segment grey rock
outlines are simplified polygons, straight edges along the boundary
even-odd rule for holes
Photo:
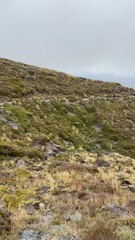
[[[31,215],[35,213],[35,211],[39,210],[44,211],[45,208],[45,204],[43,203],[37,202],[33,204],[28,204],[26,207],[27,214]]]
[[[82,218],[82,214],[80,213],[75,213],[77,214],[70,215],[69,220],[74,221],[80,221]]]
[[[127,187],[132,185],[130,181],[125,179],[125,181],[124,179],[121,183],[121,186],[123,186]]]
[[[44,103],[50,103],[50,99],[45,99],[40,102]]]
[[[117,215],[127,215],[128,214],[125,209],[120,207],[121,206],[117,206],[116,204],[108,204],[110,205],[106,205],[101,208],[101,210],[109,211],[110,212]]]
[[[98,167],[109,167],[110,165],[108,162],[102,159],[97,159],[94,164]]]
[[[30,215],[34,214],[35,210],[34,206],[31,204],[30,204],[26,206],[26,210],[28,215]]]
[[[58,145],[50,142],[48,143],[47,143],[45,147],[46,151],[49,156],[54,156],[60,153],[61,151],[62,153],[62,148]]]
[[[5,208],[6,204],[4,200],[2,199],[0,199],[0,209],[1,209]]]
[[[41,202],[39,205],[39,207],[40,211],[44,211],[45,207],[45,204]]]
[[[93,126],[93,128],[96,132],[100,132],[101,131],[101,127],[97,125]]]
[[[0,107],[3,108],[5,104],[12,105],[12,102],[0,102]]]
[[[71,112],[68,112],[69,117],[70,116],[74,116],[75,114]]]
[[[42,234],[38,231],[29,229],[25,229],[27,230],[24,230],[20,239],[21,240],[41,240]]]
[[[44,234],[41,238],[41,240],[49,240],[50,238],[50,234]]]
[[[19,125],[16,123],[9,121],[6,122],[8,126],[15,130],[18,130]]]
[[[0,121],[5,122],[6,122],[6,120],[4,116],[2,115],[0,115]]]
[[[59,236],[58,235],[57,240],[76,240],[76,237],[71,235],[67,236]]]
[[[48,212],[42,212],[42,216],[41,214],[37,222],[34,223],[30,226],[33,226],[37,228],[50,225],[51,223],[52,225],[53,217],[53,216],[51,212],[46,213]]]
[[[47,186],[42,186],[42,187],[37,189],[36,191],[41,195],[47,193],[48,193],[49,189],[49,187]]]
[[[26,164],[24,160],[20,159],[20,161],[19,159],[16,165],[16,167],[21,168],[26,167]]]
[[[60,231],[64,228],[63,227],[59,225],[53,225],[53,231],[59,232]]]
[[[41,224],[44,223],[42,224],[47,223],[51,224],[53,219],[53,215],[52,212],[47,212],[49,213],[42,214],[42,216],[40,218],[40,222]]]

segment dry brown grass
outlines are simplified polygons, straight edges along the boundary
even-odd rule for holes
[[[90,226],[88,226],[88,229],[82,238],[82,240],[119,240],[116,235],[114,231],[113,226],[109,226],[108,221],[107,223],[107,219],[102,219],[102,218],[100,219],[96,219],[96,221],[94,223],[89,221],[87,224],[90,224]]]

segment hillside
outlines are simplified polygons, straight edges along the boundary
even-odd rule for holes
[[[0,229],[1,239],[20,240],[45,240],[49,239],[64,240],[72,240],[77,239],[92,240],[135,239],[135,238],[124,238],[125,234],[134,235],[135,225],[135,203],[134,199],[135,185],[134,171],[135,167],[135,90],[127,88],[115,83],[107,83],[68,75],[64,73],[15,62],[5,59],[0,59],[0,174]]]

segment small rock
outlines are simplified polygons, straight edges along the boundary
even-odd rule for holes
[[[50,238],[50,234],[46,234],[42,236],[41,239],[42,240],[49,240]]]
[[[62,152],[62,150],[61,146],[58,145],[50,142],[48,143],[47,143],[45,147],[46,151],[49,156],[55,156],[61,152]]]
[[[6,122],[8,126],[15,130],[18,130],[18,126],[19,128],[18,124],[10,121],[8,121]]]
[[[127,215],[128,214],[125,209],[124,209],[120,207],[115,204],[108,204],[110,205],[106,205],[101,208],[101,210],[103,210],[111,212],[114,214],[121,215]]]
[[[96,132],[100,132],[101,131],[101,127],[97,125],[93,126],[93,128]]]
[[[74,221],[80,221],[82,218],[82,214],[80,213],[75,213],[77,214],[70,215],[69,220]]]
[[[4,209],[2,208],[6,207],[6,204],[4,200],[2,199],[0,199],[0,209]]]
[[[83,158],[79,155],[75,155],[76,159],[76,162],[84,164],[85,163],[85,159],[84,161]]]
[[[26,206],[26,210],[28,215],[30,215],[34,214],[35,210],[34,206],[31,204],[30,204]]]
[[[40,203],[39,206],[39,207],[42,212],[45,208],[45,204],[44,203]]]
[[[106,161],[101,159],[97,159],[94,164],[99,167],[109,167],[111,165]]]
[[[21,168],[27,167],[26,166],[26,165],[25,161],[21,159],[20,161],[19,159],[16,165],[16,167]]]
[[[131,185],[132,185],[131,182],[125,179],[125,181],[124,179],[121,183],[121,186],[126,186],[124,187],[128,186],[127,187]]]
[[[0,121],[5,122],[6,122],[6,120],[4,116],[2,115],[0,115]]]
[[[53,231],[59,232],[60,231],[63,229],[62,226],[58,225],[53,225]]]
[[[53,214],[50,212],[42,212],[42,213],[37,222],[33,224],[35,225],[32,226],[37,227],[39,227],[37,228],[44,226],[50,226],[48,225],[52,224],[53,218]]]
[[[27,230],[24,230],[20,239],[21,240],[41,240],[42,234],[38,231],[29,229],[25,229]]]
[[[45,204],[43,203],[37,202],[33,204],[28,204],[26,207],[26,209],[27,213],[31,215],[32,214],[37,210],[44,211],[45,207]]]
[[[76,240],[76,237],[71,235],[67,236],[59,236],[55,239],[58,240]]]
[[[12,102],[0,102],[0,107],[3,108],[5,104],[10,104],[11,106]]]
[[[47,186],[42,186],[42,187],[37,189],[36,191],[40,194],[42,195],[43,194],[48,193],[49,189],[49,187]]]

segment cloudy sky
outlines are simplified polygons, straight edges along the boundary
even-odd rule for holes
[[[128,86],[135,87],[135,0],[0,0],[0,57],[9,58],[13,60],[20,61],[40,66],[67,72],[76,75],[99,79],[109,81],[116,81]]]

